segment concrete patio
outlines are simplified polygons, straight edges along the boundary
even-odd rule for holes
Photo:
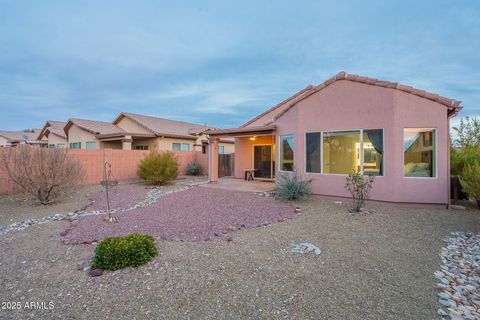
[[[228,190],[250,192],[264,192],[271,191],[276,187],[274,182],[258,180],[248,181],[241,179],[226,177],[218,179],[218,182],[211,182],[207,184],[202,184],[201,187],[214,188]]]

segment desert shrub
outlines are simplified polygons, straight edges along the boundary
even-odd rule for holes
[[[65,149],[51,148],[42,148],[27,146],[19,146],[6,149],[0,155],[0,168],[16,186],[20,187],[21,190],[33,196],[42,204],[50,204],[56,200],[81,182],[83,178],[83,171],[80,162],[76,159],[70,157]]]
[[[347,176],[345,188],[351,193],[353,205],[352,210],[355,212],[359,212],[364,205],[369,196],[370,191],[373,185],[374,180],[374,176],[364,176],[359,173],[352,173]]]
[[[131,266],[136,267],[144,264],[151,260],[157,253],[154,239],[151,235],[137,234],[131,234],[123,237],[112,237],[106,238],[99,243],[95,250],[95,254],[92,265],[92,269],[115,270]]]
[[[480,161],[478,161],[473,164],[466,164],[460,176],[460,180],[464,190],[468,192],[471,197],[476,200],[478,206],[480,209]]]
[[[290,173],[282,173],[278,174],[277,179],[275,191],[276,197],[285,200],[297,200],[304,197],[309,196],[311,192],[310,186],[313,180],[314,179],[308,179],[302,176],[295,170]]]
[[[467,164],[473,165],[477,161],[480,159],[480,146],[467,146],[460,149],[452,148],[450,153],[451,157],[450,165],[451,169],[451,175],[460,175]]]
[[[139,165],[137,172],[138,177],[142,179],[150,181],[156,184],[160,184],[168,182],[172,180],[176,179],[179,173],[179,166],[175,157],[174,153],[170,152],[165,152],[159,153],[153,152],[146,155]]]
[[[192,163],[191,163],[187,166],[186,171],[187,175],[197,176],[197,175],[201,174],[202,167],[201,169],[201,167],[198,163],[194,162]]]

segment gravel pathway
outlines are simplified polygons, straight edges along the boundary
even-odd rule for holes
[[[480,234],[467,233],[461,232],[452,232],[452,237],[445,240],[447,246],[443,248],[440,255],[442,260],[441,271],[436,271],[433,275],[440,281],[436,286],[441,290],[438,294],[439,302],[442,306],[437,312],[438,315],[455,319],[460,319],[473,320],[480,319]]]
[[[210,240],[217,236],[224,236],[237,229],[259,227],[295,217],[294,208],[291,204],[245,192],[221,190],[215,190],[208,188],[197,188],[193,187],[183,192],[177,192],[166,195],[157,201],[146,207],[131,210],[126,214],[118,213],[118,223],[105,223],[100,217],[94,216],[83,217],[73,221],[71,226],[64,234],[64,243],[69,244],[90,243],[98,241],[109,236],[120,236],[135,232],[150,234],[158,239],[167,240],[187,241]]]

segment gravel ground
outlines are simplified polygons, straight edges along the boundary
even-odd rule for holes
[[[90,243],[101,240],[109,236],[118,236],[125,235],[133,231],[152,235],[160,240],[185,240],[189,241],[210,240],[217,236],[229,233],[232,228],[251,228],[282,221],[295,216],[294,207],[289,203],[277,201],[270,197],[264,197],[245,192],[240,192],[194,187],[182,192],[173,193],[164,196],[150,206],[118,214],[118,222],[111,224],[103,221],[104,216],[86,216],[74,221],[63,239],[66,244]]]
[[[51,215],[57,213],[72,212],[86,207],[90,202],[90,196],[101,191],[101,185],[91,185],[78,188],[78,189],[65,197],[60,201],[50,205],[41,205],[31,198],[27,197],[22,198],[4,194],[0,195],[0,226],[9,224],[33,218],[39,218]]]
[[[121,186],[116,186],[109,190],[109,195],[110,209],[114,209],[125,208],[137,203],[145,199],[149,189],[144,186],[140,186],[136,185],[136,188]],[[94,194],[90,196],[91,203],[87,207],[86,205],[85,211],[95,211],[100,210],[102,211],[107,210],[106,193],[103,189],[101,191]]]
[[[65,221],[33,226],[27,230],[9,233],[0,237],[0,269],[1,279],[0,302],[52,302],[55,308],[48,310],[0,310],[0,318],[11,319],[174,319],[243,319],[247,318],[326,319],[435,319],[438,308],[436,282],[433,273],[441,264],[439,253],[444,239],[453,231],[480,232],[480,210],[455,211],[427,208],[409,208],[375,204],[366,207],[375,209],[375,213],[365,216],[352,216],[346,213],[348,206],[336,204],[331,200],[313,197],[298,204],[302,209],[302,215],[294,219],[260,228],[245,229],[233,233],[233,242],[222,240],[192,242],[158,241],[159,256],[145,266],[113,276],[110,271],[97,278],[89,277],[86,272],[76,270],[77,264],[89,259],[93,255],[94,245],[63,245],[59,234],[69,226]],[[293,244],[309,242],[322,247],[321,255],[303,255],[290,252]]]

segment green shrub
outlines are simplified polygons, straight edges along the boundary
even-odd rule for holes
[[[466,192],[468,192],[470,197],[476,200],[478,206],[480,209],[480,162],[478,161],[473,164],[466,164],[460,176],[460,180],[463,188]]]
[[[459,149],[451,148],[451,162],[450,167],[451,165],[451,175],[460,175],[467,164],[473,165],[477,161],[480,159],[480,146],[470,146]]]
[[[152,152],[143,159],[139,165],[137,172],[138,177],[142,179],[150,181],[156,184],[161,184],[176,179],[179,173],[179,166],[176,159],[174,154],[171,152],[166,152],[160,153]]]
[[[202,167],[201,169],[201,167],[198,163],[194,162],[192,163],[191,163],[187,166],[186,171],[187,175],[197,176],[197,175],[201,174]]]
[[[275,192],[277,197],[284,200],[297,200],[303,197],[310,196],[311,192],[310,186],[313,180],[314,179],[307,179],[298,174],[298,173],[295,169],[294,172],[288,173],[282,173],[277,176],[277,180]]]
[[[124,268],[129,266],[136,267],[144,264],[151,260],[151,258],[157,255],[157,251],[153,237],[149,235],[137,234],[132,234],[122,237],[110,237],[105,239],[99,243],[95,250],[95,254],[92,265],[92,269],[114,270]]]
[[[369,196],[370,191],[373,185],[374,180],[374,176],[364,176],[359,173],[352,173],[347,176],[345,188],[351,193],[352,197],[353,205],[352,210],[355,212],[359,212],[364,205]]]

